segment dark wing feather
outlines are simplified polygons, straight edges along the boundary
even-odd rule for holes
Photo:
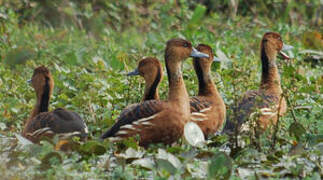
[[[31,133],[37,130],[48,127],[54,133],[65,133],[76,132],[80,132],[80,134],[81,138],[85,138],[87,135],[87,127],[84,121],[83,120],[77,113],[65,110],[66,109],[58,108],[51,112],[47,112],[41,113],[38,115],[28,124],[26,132]]]
[[[118,118],[116,123],[106,132],[100,137],[103,139],[114,136],[119,130],[121,126],[128,125],[126,124],[131,124],[136,121],[143,118],[146,118],[162,111],[163,107],[162,108],[163,103],[162,101],[156,100],[149,100],[141,103],[128,106],[128,108],[122,111],[122,112]]]
[[[87,136],[87,127],[84,121],[77,113],[60,108],[59,108],[57,109],[56,109],[52,112],[54,116],[55,121],[51,124],[50,128],[56,133],[63,133],[76,132],[80,132],[82,138]]]
[[[191,112],[198,112],[203,109],[207,108],[211,106],[211,102],[205,99],[201,99],[201,98],[194,96],[196,97],[191,97],[190,100],[190,108]]]
[[[259,109],[267,107],[270,108],[277,99],[275,96],[267,95],[258,91],[248,91],[245,95],[244,97],[239,103],[237,107],[233,109],[236,116],[235,121],[232,121],[227,119],[226,124],[223,131],[226,132],[233,131],[236,126],[237,123],[239,130],[242,125],[242,124],[246,122],[251,114],[252,113]]]

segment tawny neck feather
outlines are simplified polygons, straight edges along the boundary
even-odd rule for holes
[[[172,56],[167,56],[166,54],[166,67],[168,76],[169,86],[168,101],[180,104],[186,106],[185,109],[186,107],[189,111],[189,103],[188,99],[189,97],[187,92],[186,89],[182,75],[181,69],[182,63],[181,61],[171,60]]]
[[[280,77],[276,63],[275,64],[276,60],[277,53],[267,53],[269,50],[268,51],[264,45],[261,50],[262,71],[261,83],[260,88],[261,89],[268,91],[273,91],[279,93],[281,93],[282,92],[280,84]]]

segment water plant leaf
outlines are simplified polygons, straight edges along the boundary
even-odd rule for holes
[[[91,154],[100,155],[104,154],[106,151],[105,147],[100,143],[96,141],[92,140],[91,141],[87,141],[87,142],[81,145],[80,150],[81,153],[89,155]]]
[[[291,124],[289,128],[289,131],[290,135],[294,136],[295,138],[299,140],[302,135],[306,133],[306,129],[301,124],[297,122],[295,122]]]
[[[191,145],[196,147],[200,147],[204,145],[205,141],[204,135],[202,131],[198,125],[196,123],[192,122],[189,122],[185,124],[184,129],[184,136],[186,141]]]
[[[44,156],[41,160],[41,169],[46,169],[50,168],[52,164],[61,164],[63,161],[63,159],[60,153],[56,152],[50,152]]]
[[[211,160],[211,161],[208,168],[208,178],[211,179],[229,179],[231,175],[232,169],[232,161],[230,157],[223,152],[219,152],[215,154]]]
[[[162,169],[164,169],[170,173],[173,174],[175,174],[177,170],[181,167],[181,163],[179,159],[175,156],[173,154],[169,153],[162,149],[158,149],[158,154],[156,156],[157,166]]]
[[[134,165],[139,166],[143,168],[151,170],[155,168],[155,162],[150,158],[141,158],[143,159],[138,159],[133,161],[131,164]]]
[[[19,143],[24,146],[28,145],[32,145],[33,143],[29,140],[22,136],[18,134],[15,134],[16,137]]]

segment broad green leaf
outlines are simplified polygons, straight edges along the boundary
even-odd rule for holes
[[[202,131],[198,125],[196,123],[192,122],[189,122],[185,124],[184,129],[184,136],[186,140],[190,145],[198,147],[202,147],[204,145],[205,141],[204,135]]]
[[[215,154],[213,158],[212,158],[208,168],[208,178],[211,179],[229,179],[231,175],[232,169],[232,162],[231,158],[224,153],[222,152],[217,152],[219,153]]]

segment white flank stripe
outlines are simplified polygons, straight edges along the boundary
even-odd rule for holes
[[[139,124],[146,125],[154,125],[152,123],[148,121],[149,122],[143,122]]]
[[[119,131],[115,134],[118,135],[128,134],[128,132],[126,131],[121,131],[123,130]]]
[[[122,138],[118,137],[109,137],[109,139],[108,137],[109,141],[113,142],[122,140]]]
[[[263,108],[259,110],[262,112],[272,112],[272,109],[268,108]]]
[[[207,119],[205,118],[197,118],[191,117],[191,120],[194,121],[203,121]]]
[[[272,109],[268,108],[263,108],[261,109],[260,110],[261,114],[264,115],[269,115],[273,116],[277,114],[277,112],[274,112]]]
[[[65,138],[73,137],[74,136],[82,134],[81,133],[77,131],[73,131],[75,132],[63,133],[56,134],[59,136],[59,137],[64,139]]]
[[[263,112],[260,114],[265,115],[275,115],[277,113],[275,112]]]
[[[136,130],[133,126],[132,124],[128,124],[128,125],[121,126],[120,129],[125,129]]]
[[[206,117],[206,115],[202,113],[198,112],[194,112],[190,114],[193,116],[201,116]]]
[[[88,133],[88,128],[84,123],[85,127],[84,129],[85,133],[89,134]]]
[[[28,135],[33,136],[37,136],[47,131],[51,131],[52,130],[48,127],[44,127],[46,128],[39,129],[35,131],[32,133],[28,133]]]
[[[159,114],[155,114],[146,118],[143,118],[133,122],[132,124],[128,124],[120,127],[120,129],[126,129],[137,130],[132,126],[135,125],[152,125],[152,123],[151,122],[147,122],[150,120],[156,117]],[[117,132],[116,135],[119,135],[128,134],[126,130],[124,131],[121,130]]]
[[[203,109],[198,112],[201,112],[202,113],[206,111],[211,110],[212,107],[208,107],[208,108]]]
[[[136,121],[139,122],[147,121],[156,117],[158,114],[155,114],[146,118],[143,118]]]

